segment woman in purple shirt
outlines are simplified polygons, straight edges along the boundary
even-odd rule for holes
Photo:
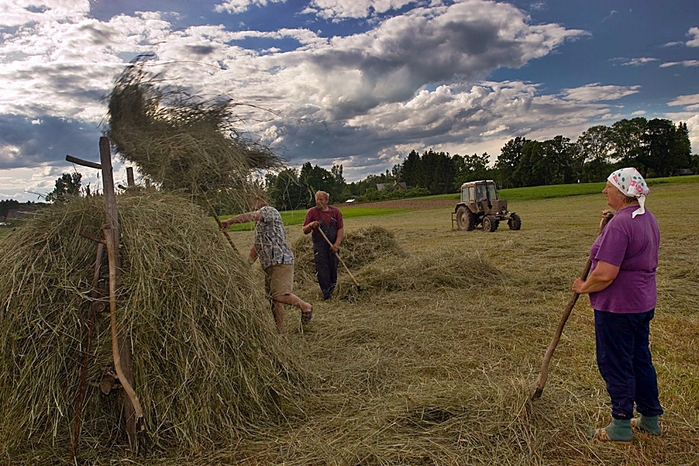
[[[573,291],[580,294],[589,293],[591,305],[594,309],[597,364],[611,399],[613,421],[607,427],[589,430],[592,437],[602,441],[629,442],[633,440],[632,426],[656,436],[662,433],[657,417],[663,413],[658,396],[657,378],[649,347],[650,322],[653,318],[657,300],[656,274],[660,236],[657,220],[645,207],[645,199],[649,190],[641,174],[634,168],[625,168],[611,173],[603,191],[607,199],[607,203],[616,213],[591,247],[592,271],[585,280],[578,278],[573,285]],[[634,418],[634,405],[640,414],[640,418]]]

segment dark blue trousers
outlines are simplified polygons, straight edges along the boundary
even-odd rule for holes
[[[330,298],[336,285],[338,268],[338,260],[336,255],[327,243],[314,243],[314,260],[316,271],[316,276],[324,298],[326,300]]]
[[[634,412],[634,403],[638,412],[645,416],[655,416],[664,413],[659,401],[656,372],[653,365],[649,345],[650,322],[654,316],[654,310],[645,313],[633,314],[621,314],[594,310],[597,364],[601,375],[605,381],[612,405],[612,416],[616,419],[632,419]]]

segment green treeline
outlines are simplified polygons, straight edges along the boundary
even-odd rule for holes
[[[342,166],[334,165],[330,171],[307,163],[300,170],[288,169],[276,175],[267,175],[266,186],[277,208],[287,210],[306,208],[314,205],[313,192],[324,189],[331,195],[331,204],[352,199],[367,201],[451,193],[457,192],[463,182],[481,179],[495,179],[500,188],[509,188],[604,181],[611,171],[619,167],[634,166],[647,178],[670,176],[682,169],[699,172],[699,156],[691,154],[691,145],[686,123],[675,124],[667,119],[647,119],[640,117],[620,120],[609,127],[601,125],[591,127],[580,135],[575,142],[561,135],[549,140],[540,141],[519,137],[510,140],[502,148],[497,160],[492,165],[488,153],[462,156],[429,150],[421,154],[411,151],[402,163],[379,175],[371,175],[360,182],[346,183],[342,174]]]

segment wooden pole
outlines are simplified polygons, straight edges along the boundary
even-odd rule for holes
[[[109,263],[110,318],[115,369],[124,390],[123,394],[124,414],[126,425],[126,430],[131,448],[137,450],[136,427],[142,422],[143,416],[140,404],[133,388],[135,386],[132,365],[132,354],[131,339],[122,331],[117,331],[116,310],[116,293],[118,281],[118,275],[121,264],[118,252],[120,239],[117,207],[113,176],[109,138],[101,137],[99,143],[100,155],[106,211],[106,221],[104,232],[106,240]]]
[[[70,464],[77,464],[76,461],[81,430],[81,418],[86,386],[89,361],[89,357],[96,310],[103,303],[99,301],[92,301],[88,314],[88,322],[86,340],[84,346],[79,388],[78,396],[76,402],[76,410]],[[97,289],[105,245],[98,242],[92,282],[92,289],[90,293],[91,298],[98,297]]]
[[[134,388],[135,384],[132,366],[132,350],[131,341],[125,333],[117,331],[116,308],[116,299],[119,270],[121,266],[118,252],[120,239],[118,215],[111,157],[110,141],[106,136],[99,139],[100,164],[84,160],[68,155],[65,160],[81,165],[102,170],[102,174],[106,211],[106,222],[103,228],[109,264],[110,324],[111,329],[113,358],[116,371],[120,382],[124,390],[123,395],[124,415],[126,430],[131,448],[137,450],[137,445],[136,431],[139,424],[142,428],[143,414],[142,409]]]
[[[209,211],[216,221],[218,225],[228,242],[236,253],[240,253],[239,252],[228,232],[222,228],[222,223],[215,210],[205,195],[202,196],[207,204]]]
[[[356,285],[357,289],[361,291],[361,288],[359,284],[348,268],[343,260],[338,253],[333,251],[335,255],[351,278],[355,285]],[[330,247],[334,246],[327,236],[319,226],[318,230],[321,234]]]
[[[563,329],[580,294],[574,292],[571,297],[562,315],[553,338],[545,354],[542,364],[540,375],[536,389],[531,398],[533,400],[540,398],[546,383],[548,375],[548,368],[550,361],[562,335]],[[605,213],[600,223],[598,235],[599,236],[608,222],[612,217],[612,213]],[[586,279],[590,271],[591,265],[591,258],[588,258],[580,278]]]

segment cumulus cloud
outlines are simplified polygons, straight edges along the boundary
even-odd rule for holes
[[[699,110],[699,94],[693,94],[691,95],[681,95],[676,98],[668,103],[669,106],[682,106],[686,108],[686,110],[696,111]]]
[[[608,106],[596,103],[567,100],[552,96],[539,95],[536,85],[519,82],[483,82],[478,85],[456,84],[441,86],[432,91],[423,90],[406,102],[385,103],[352,118],[326,124],[323,131],[319,131],[316,123],[310,121],[305,125],[289,125],[279,129],[281,133],[293,132],[292,139],[302,147],[311,147],[313,153],[330,155],[335,160],[353,160],[354,156],[363,162],[349,174],[385,163],[385,159],[398,158],[412,149],[420,151],[429,148],[459,154],[482,152],[495,156],[508,139],[517,136],[532,137],[532,128],[550,128],[535,132],[539,137],[548,138],[559,134],[569,126],[568,136],[577,136],[591,119],[601,118],[609,113]],[[507,122],[507,133],[502,122]],[[370,169],[364,176],[371,174]]]
[[[115,15],[104,21],[90,17],[90,0],[20,0],[0,7],[0,26],[17,29],[0,43],[0,168],[16,171],[28,166],[63,168],[66,153],[91,160],[106,113],[104,98],[127,62],[142,52],[154,53],[149,70],[162,73],[164,83],[182,86],[203,97],[227,96],[251,106],[239,106],[241,131],[256,135],[295,165],[308,161],[326,167],[333,163],[345,163],[345,176],[351,180],[381,171],[412,150],[434,149],[461,154],[487,151],[493,155],[511,136],[552,137],[569,127],[571,133],[611,114],[606,102],[639,92],[640,86],[615,86],[596,83],[563,91],[560,95],[542,95],[538,84],[515,81],[498,82],[486,80],[495,69],[522,67],[559,49],[565,42],[588,36],[586,32],[548,23],[533,24],[527,14],[511,4],[477,0],[449,2],[419,0],[313,0],[306,12],[334,21],[352,18],[369,18],[351,35],[326,37],[305,27],[269,31],[231,30],[221,25],[174,27],[167,14],[154,12]],[[284,0],[230,0],[216,4],[215,11],[235,14]],[[655,59],[639,58],[624,63],[637,66]],[[248,41],[265,44],[250,49]],[[401,10],[397,16],[384,15]]]
[[[627,86],[603,85],[599,83],[593,83],[581,87],[570,89],[564,89],[562,93],[563,98],[574,101],[583,102],[592,102],[617,100],[623,97],[637,93],[641,90],[639,85]]]
[[[239,14],[248,10],[251,6],[264,7],[272,3],[285,3],[286,0],[227,0],[222,3],[215,6],[213,10],[220,13],[225,12],[233,14]]]
[[[122,55],[134,56],[149,49],[149,45],[163,40],[169,29],[169,25],[155,14],[141,14],[136,17],[118,16],[106,23],[84,17],[67,17],[63,15],[49,14],[50,11],[26,24],[14,35],[6,37],[0,47],[0,81],[2,85],[0,96],[0,113],[35,115],[51,114],[96,122],[104,116],[104,107],[100,100],[105,95],[112,83],[114,77],[124,66]],[[63,1],[55,3],[80,3]]]
[[[90,9],[90,4],[89,0],[14,0],[0,3],[0,26],[11,27],[16,27],[35,22],[41,23],[47,20],[56,21],[72,21],[82,18]]]
[[[547,54],[567,40],[583,36],[583,31],[569,30],[554,24],[531,26],[523,13],[510,5],[475,1],[436,8],[416,8],[405,14],[383,21],[374,29],[365,33],[333,38],[328,45],[276,57],[280,77],[289,84],[289,93],[303,95],[313,104],[329,113],[329,118],[336,119],[350,118],[386,102],[404,102],[426,85],[458,79],[472,81],[481,79],[495,69],[502,67],[516,68]]]
[[[311,13],[323,18],[328,19],[367,18],[377,13],[380,14],[392,10],[397,10],[407,5],[419,3],[417,0],[312,0],[304,12],[308,14]]]
[[[0,169],[14,168],[40,165],[48,161],[59,161],[64,159],[68,154],[80,157],[94,159],[91,155],[97,153],[98,141],[101,133],[96,125],[89,126],[79,120],[62,118],[48,115],[38,118],[30,119],[24,116],[12,115],[0,115],[0,132],[3,136],[0,140]]]
[[[695,67],[699,66],[699,60],[683,60],[685,61],[673,62],[667,62],[660,65],[660,68],[664,68],[676,66],[689,67]]]
[[[699,47],[699,27],[693,27],[689,29],[688,35],[694,37],[684,44],[690,47]]]

